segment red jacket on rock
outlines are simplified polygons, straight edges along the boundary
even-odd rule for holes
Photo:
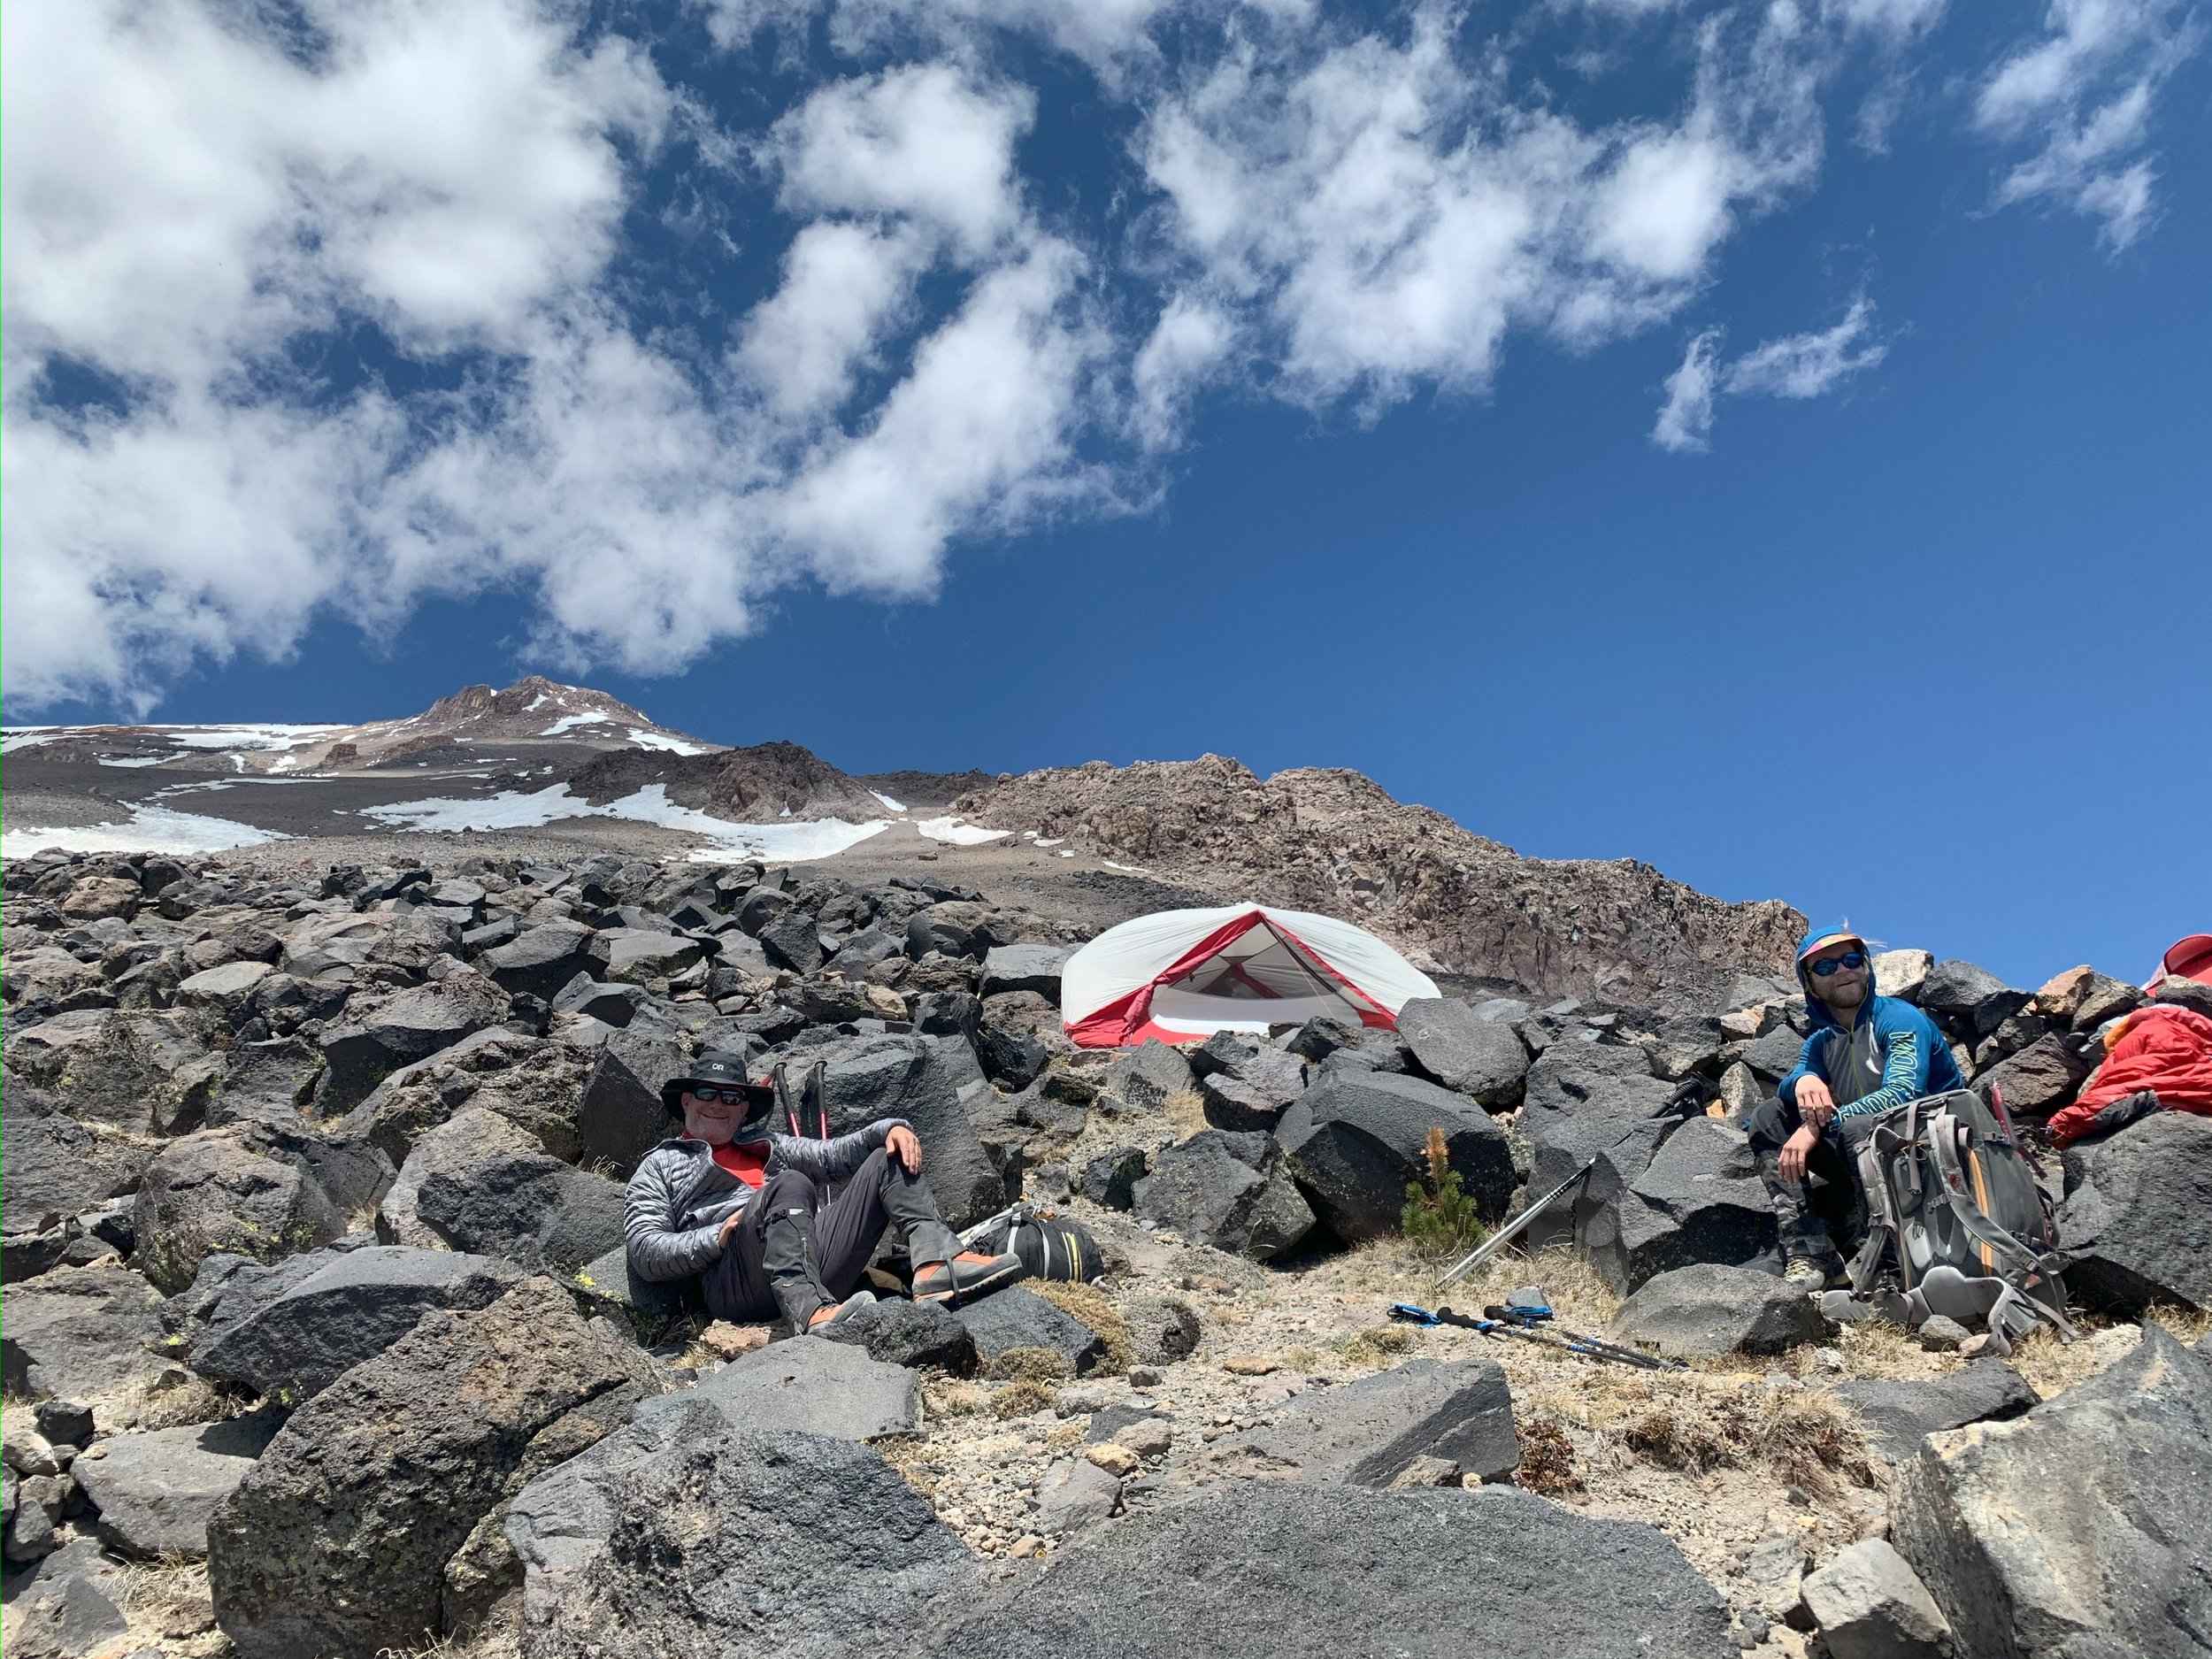
[[[2096,1113],[2115,1101],[2144,1089],[2154,1091],[2164,1107],[2212,1116],[2212,1018],[2182,1007],[2154,1003],[2127,1018],[2108,1055],[2074,1103],[2051,1117],[2048,1127],[2055,1141],[2062,1145],[2089,1132]]]

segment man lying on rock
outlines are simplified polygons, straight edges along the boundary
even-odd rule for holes
[[[1814,1027],[1797,1065],[1746,1121],[1749,1140],[1776,1210],[1788,1281],[1811,1291],[1841,1280],[1845,1257],[1855,1249],[1867,1224],[1867,1206],[1857,1172],[1856,1148],[1880,1116],[1913,1100],[1965,1087],[1947,1042],[1928,1016],[1909,1002],[1874,995],[1870,956],[1863,941],[1846,928],[1831,926],[1809,932],[1797,950],[1797,971]]]
[[[682,1119],[683,1133],[648,1153],[627,1185],[625,1231],[628,1263],[642,1279],[664,1283],[697,1276],[710,1315],[736,1323],[759,1323],[780,1315],[794,1333],[821,1331],[875,1298],[856,1286],[886,1229],[895,1227],[915,1271],[910,1291],[917,1301],[965,1302],[1024,1276],[1018,1256],[967,1253],[945,1223],[921,1173],[920,1140],[903,1119],[886,1118],[832,1140],[811,1140],[770,1132],[772,1087],[749,1081],[741,1056],[708,1051],[662,1091],[665,1110]],[[826,1199],[826,1185],[849,1177],[841,1193]]]

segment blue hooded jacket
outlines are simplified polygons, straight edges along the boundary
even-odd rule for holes
[[[1794,1108],[1798,1083],[1809,1075],[1827,1082],[1839,1102],[1838,1119],[1879,1114],[1925,1096],[1964,1087],[1964,1079],[1941,1033],[1921,1010],[1899,999],[1870,995],[1861,1004],[1852,1027],[1843,1026],[1818,996],[1807,973],[1807,963],[1818,942],[1841,935],[1856,938],[1847,926],[1816,927],[1800,941],[1797,972],[1815,1029],[1806,1041],[1799,1064],[1779,1084],[1778,1095]],[[1860,1055],[1855,1076],[1852,1057],[1855,1047]]]

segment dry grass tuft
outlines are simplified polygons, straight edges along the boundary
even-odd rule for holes
[[[1053,1391],[1040,1381],[1025,1379],[1016,1381],[997,1392],[992,1402],[992,1408],[995,1415],[1002,1420],[1028,1416],[1037,1411],[1050,1409],[1055,1400]]]
[[[1833,1496],[1844,1481],[1870,1488],[1877,1479],[1853,1417],[1842,1402],[1821,1392],[1800,1388],[1735,1387],[1717,1397],[1687,1386],[1657,1401],[1618,1432],[1619,1441],[1637,1455],[1661,1467],[1701,1475],[1716,1469],[1765,1466],[1785,1480],[1821,1496]]]
[[[416,1647],[380,1649],[375,1659],[518,1659],[520,1653],[519,1632],[514,1620],[497,1620],[475,1632],[440,1635]]]
[[[1016,1347],[1002,1351],[987,1363],[982,1373],[990,1379],[1040,1383],[1068,1379],[1075,1373],[1070,1361],[1056,1350],[1036,1347]]]
[[[1172,1133],[1176,1141],[1179,1143],[1210,1126],[1204,1112],[1203,1095],[1196,1088],[1187,1088],[1175,1092],[1163,1102],[1161,1112],[1162,1120]]]
[[[1112,1375],[1124,1375],[1134,1362],[1133,1343],[1130,1329],[1106,1294],[1093,1284],[1046,1279],[1029,1279],[1024,1286],[1094,1333],[1105,1345],[1106,1354],[1100,1368]]]
[[[120,1391],[109,1409],[111,1416],[117,1404],[135,1414],[137,1428],[149,1431],[221,1422],[241,1416],[255,1403],[242,1394],[227,1391],[217,1384],[194,1374],[185,1379],[157,1387],[150,1381]]]
[[[1538,1417],[1517,1425],[1522,1455],[1516,1478],[1517,1485],[1542,1495],[1555,1496],[1584,1491],[1584,1483],[1575,1471],[1575,1452],[1571,1440],[1558,1422]]]
[[[134,1626],[166,1640],[180,1640],[211,1630],[215,1624],[206,1563],[173,1555],[156,1562],[134,1564],[127,1570],[122,1588],[122,1611]]]
[[[991,1408],[991,1392],[980,1384],[946,1377],[926,1375],[922,1383],[926,1416],[932,1419],[950,1419],[979,1414]]]
[[[1337,1346],[1348,1365],[1376,1367],[1386,1366],[1413,1349],[1416,1339],[1412,1332],[1402,1325],[1380,1325],[1363,1329],[1341,1340]]]

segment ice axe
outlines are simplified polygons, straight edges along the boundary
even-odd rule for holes
[[[1467,1275],[1525,1232],[1555,1201],[1585,1182],[1601,1159],[1648,1124],[1670,1117],[1701,1098],[1706,1087],[1705,1079],[1694,1075],[1677,1085],[1660,1110],[1635,1123],[1616,1141],[1586,1159],[1573,1173],[1544,1194],[1527,1204],[1519,1217],[1487,1239],[1473,1251],[1451,1266],[1433,1282],[1440,1289]]]

